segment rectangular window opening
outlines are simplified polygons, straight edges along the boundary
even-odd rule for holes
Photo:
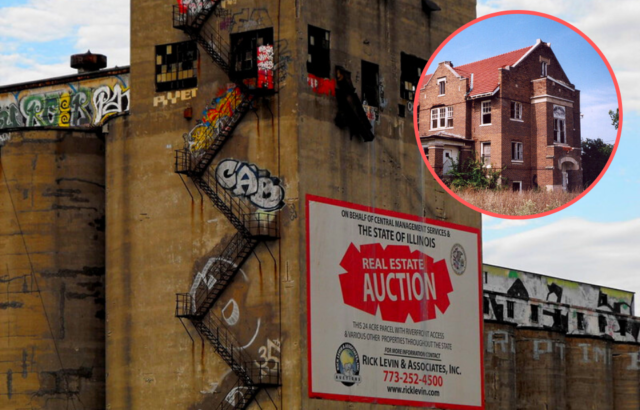
[[[449,106],[450,107],[443,107],[435,108],[431,110],[431,120],[432,118],[431,127],[432,130],[438,129],[451,128],[453,127],[453,107]]]
[[[491,163],[491,144],[488,142],[484,142],[486,143],[481,143],[481,154],[482,160],[485,166],[490,165]]]
[[[198,72],[197,68],[198,54],[197,42],[193,41],[186,41],[177,43],[161,45],[156,46],[156,92],[162,92],[194,88],[198,86],[197,76]]]
[[[362,60],[361,68],[362,70],[362,99],[363,105],[379,108],[379,65]]]
[[[531,319],[532,323],[538,323],[539,321],[539,306],[537,305],[531,305]]]
[[[508,318],[514,318],[514,312],[515,302],[511,301],[507,301],[507,314]]]
[[[491,123],[491,101],[483,101],[481,104],[482,118],[481,116],[482,122],[481,120],[482,125],[490,125]]]
[[[330,64],[330,32],[321,28],[310,25],[308,27],[308,48],[307,71],[308,73],[320,78],[330,78],[331,73]]]
[[[423,70],[427,63],[427,61],[418,57],[409,54],[401,53],[401,64],[400,87],[400,97],[405,100],[412,101],[414,100],[416,88]]]
[[[265,28],[265,29],[249,31],[240,33],[231,34],[231,52],[230,59],[231,77],[235,80],[241,80],[249,78],[258,78],[258,47],[265,45],[273,45],[273,28]]]
[[[518,120],[522,120],[522,103],[513,101],[511,103],[511,107],[510,118],[513,119]]]
[[[523,161],[523,143],[519,142],[512,141],[512,160],[515,161]]]
[[[515,192],[521,192],[522,190],[522,182],[520,181],[513,181],[512,184],[512,191]]]
[[[584,320],[584,313],[577,312],[577,326],[578,330],[583,330],[585,329]]]
[[[439,79],[437,83],[438,85],[439,96],[445,95],[446,89],[446,78],[441,78],[443,79]]]

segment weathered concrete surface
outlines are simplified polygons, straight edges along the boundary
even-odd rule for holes
[[[567,386],[566,395],[567,409],[571,410],[584,409],[604,410],[613,409],[613,380],[611,342],[603,340],[567,337],[566,342],[567,376]]]
[[[0,270],[0,409],[65,409],[69,408],[104,409],[104,305],[105,301],[104,282],[105,265],[104,256],[105,227],[104,142],[93,133],[40,131],[36,132],[11,132],[9,141],[0,150]]]
[[[475,1],[451,1],[428,20],[417,1],[326,3],[267,1],[256,7],[252,1],[225,1],[222,19],[210,22],[223,34],[273,26],[280,85],[279,93],[258,103],[255,111],[247,114],[210,167],[228,158],[249,162],[281,179],[286,195],[280,215],[281,240],[261,243],[213,309],[225,318],[224,308],[237,303],[240,319],[232,328],[254,358],[282,364],[282,387],[260,392],[258,399],[262,408],[274,408],[266,392],[280,408],[370,408],[374,406],[307,399],[304,196],[309,193],[480,227],[480,216],[448,197],[431,178],[417,150],[411,118],[398,118],[399,90],[400,52],[426,57],[447,35],[475,16]],[[107,401],[109,409],[166,408],[206,408],[224,400],[235,380],[208,342],[203,344],[189,323],[185,323],[195,343],[174,315],[175,292],[187,292],[195,275],[235,231],[229,222],[186,181],[194,200],[173,170],[173,150],[183,146],[182,135],[191,131],[205,106],[230,82],[201,49],[199,83],[195,98],[162,104],[154,85],[154,46],[186,40],[185,34],[171,28],[171,6],[176,2],[132,2],[132,102],[130,118],[113,123],[107,138],[107,184],[110,188],[107,197],[107,274],[109,285],[107,332]],[[306,72],[307,49],[307,23],[331,30],[331,69],[340,64],[352,72],[355,87],[361,59],[379,64],[388,104],[376,128],[376,140],[368,145],[349,137],[348,132],[338,129],[333,122],[338,107],[335,96],[312,92]],[[186,120],[182,112],[192,106],[195,118]]]
[[[516,349],[515,326],[485,322],[484,327],[484,334],[485,394],[485,401],[487,409],[496,410],[513,410],[516,406]]]
[[[638,360],[640,349],[638,345],[622,344],[613,344],[612,349],[612,358],[614,410],[630,410],[640,408],[640,383],[639,374],[640,368]]]

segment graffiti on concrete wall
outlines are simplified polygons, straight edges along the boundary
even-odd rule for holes
[[[320,78],[312,74],[307,74],[307,82],[310,87],[314,93],[322,95],[335,96],[336,87],[336,83],[335,79]]]
[[[213,2],[217,0],[178,0],[178,2],[180,13],[187,14],[196,14],[198,13],[209,4],[215,3]]]
[[[226,189],[232,192],[235,196],[247,198],[255,206],[265,211],[273,211],[281,209],[284,205],[284,199],[285,193],[284,189],[280,184],[280,179],[276,177],[272,177],[269,171],[260,169],[256,165],[231,159],[227,159],[220,162],[216,169],[216,179],[218,183]]]
[[[4,146],[7,142],[9,142],[11,138],[11,134],[7,133],[3,133],[5,134],[0,134],[0,147]]]
[[[258,80],[257,88],[273,90],[274,88],[274,47],[271,45],[263,45],[258,48],[257,58]]]
[[[115,115],[127,112],[130,104],[129,89],[121,78],[110,77],[103,80],[103,84],[97,83],[95,87],[82,84],[67,84],[50,88],[44,91],[41,89],[24,91],[20,93],[0,95],[0,129],[6,129],[22,127],[90,127],[99,126]]]
[[[239,11],[221,10],[218,28],[224,31],[228,31],[231,33],[235,33],[261,29],[267,27],[273,27],[273,23],[268,10],[265,8],[243,8]]]
[[[193,89],[176,91],[174,92],[168,92],[167,94],[154,97],[153,104],[154,107],[158,107],[160,106],[165,107],[170,104],[172,105],[177,103],[179,101],[188,101],[197,96],[197,89],[195,88]]]
[[[633,313],[633,293],[575,282],[487,265],[484,265],[484,319],[500,322],[513,323],[520,326],[535,327],[575,335],[584,335],[597,336],[618,341],[640,342],[640,321],[631,317]]]

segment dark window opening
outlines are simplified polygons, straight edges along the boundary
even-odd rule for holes
[[[427,61],[415,56],[403,53],[401,53],[401,66],[400,89],[400,97],[406,100],[413,101],[415,96],[415,92],[422,72],[426,65]]]
[[[488,314],[490,313],[490,309],[489,304],[490,306],[489,299],[486,297],[484,297],[483,300],[483,312],[484,314]]]
[[[162,92],[193,88],[197,87],[198,83],[197,78],[197,69],[198,54],[197,43],[194,41],[183,42],[156,46],[156,92]]]
[[[620,334],[621,336],[625,336],[627,332],[627,321],[622,319],[620,321],[619,319]]]
[[[398,105],[399,112],[399,116],[403,118],[405,117],[405,105],[401,104]]]
[[[512,182],[512,191],[514,192],[518,192],[522,191],[522,182],[520,181],[516,181]]]
[[[532,323],[538,323],[539,321],[539,306],[537,305],[531,305],[531,319]]]
[[[598,321],[599,329],[600,333],[605,333],[607,325],[607,320],[605,316],[601,315],[598,317]]]
[[[376,64],[368,62],[363,60],[361,65],[362,71],[362,97],[363,105],[379,108],[379,66]]]
[[[320,28],[309,25],[308,28],[308,49],[307,72],[320,78],[330,78],[330,32]]]
[[[231,44],[230,67],[232,79],[239,80],[258,77],[258,47],[265,45],[273,45],[273,28],[267,28],[265,29],[257,30],[240,33],[231,34]]]
[[[514,318],[514,312],[515,302],[511,301],[507,301],[507,314],[508,318]]]
[[[584,313],[577,313],[577,326],[578,330],[583,330],[585,329],[584,318]]]

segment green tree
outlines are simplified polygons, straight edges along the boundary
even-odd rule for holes
[[[612,124],[616,130],[618,129],[619,115],[619,108],[617,108],[615,112],[615,114],[611,109],[609,112],[610,118],[611,116]]]
[[[588,139],[582,141],[582,155],[583,177],[583,183],[585,188],[589,187],[598,177],[606,165],[611,155],[613,148],[613,144],[607,144],[599,138],[594,140]]]

